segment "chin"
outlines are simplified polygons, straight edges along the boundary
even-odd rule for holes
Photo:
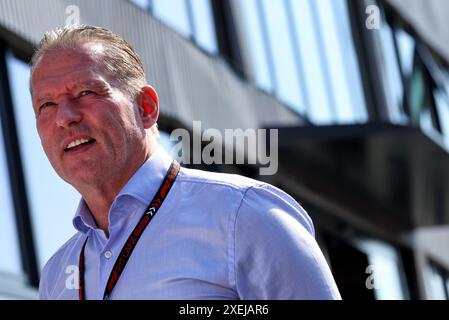
[[[71,166],[70,168],[66,168],[62,177],[64,180],[73,185],[91,183],[98,181],[101,177],[105,176],[104,166],[81,164],[83,165]],[[97,161],[100,162],[102,161]]]

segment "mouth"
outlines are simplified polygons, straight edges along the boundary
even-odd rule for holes
[[[88,148],[90,146],[95,143],[96,140],[94,139],[88,139],[80,138],[82,139],[77,139],[72,141],[64,148],[64,152],[67,153],[71,153]]]

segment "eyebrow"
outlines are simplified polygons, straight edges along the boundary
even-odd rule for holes
[[[102,91],[104,91],[108,90],[108,85],[104,82],[100,80],[87,80],[89,81],[85,81],[77,82],[70,86],[66,86],[66,87],[69,91],[76,90],[82,88],[91,88],[96,89]],[[49,93],[43,93],[36,98],[36,103],[40,103],[42,101],[47,100],[51,100],[53,96]]]

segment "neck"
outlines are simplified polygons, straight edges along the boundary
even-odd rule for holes
[[[109,211],[115,198],[120,191],[121,190],[113,191],[112,190],[106,191],[102,191],[98,189],[94,189],[90,192],[86,192],[82,193],[85,201],[95,221],[98,228],[102,229],[107,237],[109,237]]]
[[[113,181],[109,180],[102,183],[98,181],[77,188],[89,208],[98,228],[102,229],[107,237],[109,237],[109,212],[113,202],[119,193],[130,179],[145,161],[150,157],[154,150],[153,147],[150,153],[139,163],[138,163],[127,172],[118,177]]]

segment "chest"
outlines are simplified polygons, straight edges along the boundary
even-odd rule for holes
[[[122,273],[111,295],[111,299],[234,299],[239,298],[229,281],[229,269],[232,264],[229,259],[229,241],[227,233],[220,227],[213,228],[191,221],[189,224],[181,224],[171,223],[171,228],[160,228],[156,226],[146,231],[139,240]],[[84,274],[87,299],[101,299],[109,277],[122,246],[118,245],[100,249],[89,245],[85,249],[85,270]],[[77,299],[79,291],[67,287],[67,277],[61,276],[57,285],[58,289],[54,291],[54,299]],[[72,263],[78,259],[72,259]]]

